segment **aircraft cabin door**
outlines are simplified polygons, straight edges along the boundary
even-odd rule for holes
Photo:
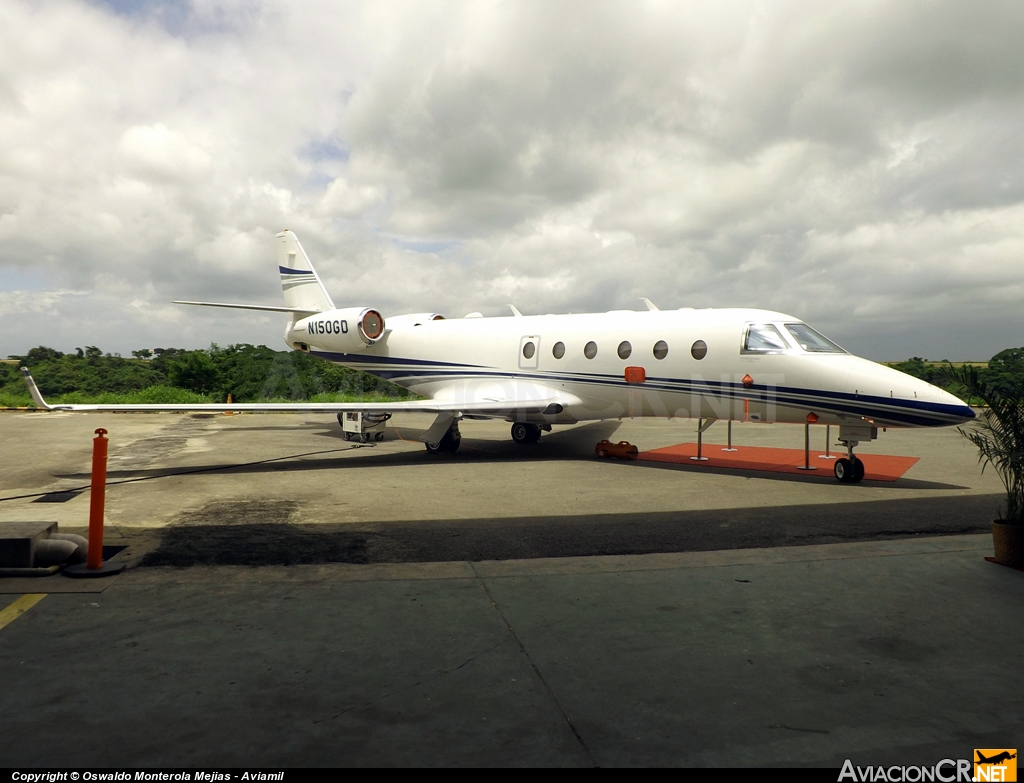
[[[540,337],[536,335],[528,335],[522,337],[520,342],[519,357],[519,368],[526,370],[535,370],[538,368],[540,345]]]

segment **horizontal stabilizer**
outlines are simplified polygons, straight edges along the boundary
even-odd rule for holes
[[[173,303],[187,305],[249,310],[288,313],[292,313],[304,316],[312,315],[322,311],[319,310],[305,309],[281,306],[257,305],[226,303],[220,303],[189,301],[174,300]]]

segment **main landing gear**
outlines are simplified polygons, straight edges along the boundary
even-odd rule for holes
[[[514,442],[521,444],[536,443],[541,438],[542,429],[540,425],[530,423],[516,422],[511,426],[511,435]]]
[[[461,435],[457,421],[454,421],[442,437],[438,443],[425,442],[427,452],[431,454],[454,454],[458,449],[461,443]]]

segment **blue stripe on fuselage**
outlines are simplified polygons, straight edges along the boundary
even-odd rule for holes
[[[886,419],[919,426],[943,426],[974,418],[974,411],[966,405],[960,406],[916,400],[881,397],[823,390],[813,390],[794,387],[754,385],[748,388],[741,383],[706,380],[692,380],[649,376],[643,387],[672,393],[693,393],[737,399],[747,398],[792,407],[813,407],[834,412]],[[585,373],[552,373],[502,371],[497,368],[438,361],[317,351],[311,351],[315,356],[343,365],[385,365],[385,367],[365,367],[363,371],[388,380],[417,380],[469,378],[522,379],[544,381],[580,383],[601,386],[626,386],[624,378],[618,375]]]

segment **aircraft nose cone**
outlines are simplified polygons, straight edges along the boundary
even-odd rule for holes
[[[940,401],[949,406],[951,415],[959,417],[963,423],[976,418],[976,414],[974,410],[962,400],[950,393],[940,390]]]

